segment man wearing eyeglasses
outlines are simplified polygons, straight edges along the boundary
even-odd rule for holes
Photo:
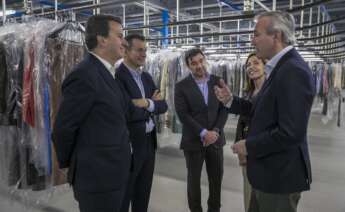
[[[148,73],[143,71],[143,67],[146,59],[146,44],[145,37],[137,34],[133,34],[126,37],[127,45],[123,62],[116,71],[116,78],[122,82],[123,86],[129,95],[137,109],[142,111],[144,115],[138,118],[128,120],[128,126],[130,133],[130,139],[132,146],[132,170],[124,200],[121,208],[121,212],[128,212],[130,203],[131,203],[132,212],[146,212],[148,207],[153,177],[157,139],[155,125],[153,116],[167,112],[167,104],[161,97],[156,87],[152,78]]]

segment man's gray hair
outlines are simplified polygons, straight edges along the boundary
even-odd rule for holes
[[[295,44],[296,40],[295,35],[295,20],[293,16],[289,13],[281,11],[272,11],[270,12],[264,12],[260,14],[255,17],[255,20],[257,20],[264,17],[269,17],[271,21],[271,24],[267,30],[268,35],[278,31],[282,33],[283,41],[286,45],[291,45]]]

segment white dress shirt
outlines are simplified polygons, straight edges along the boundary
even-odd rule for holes
[[[291,45],[286,47],[273,57],[266,63],[264,68],[265,70],[266,75],[266,79],[268,79],[273,70],[276,66],[277,64],[284,55],[294,47],[292,46]]]
[[[112,65],[107,61],[99,56],[95,53],[94,52],[90,52],[90,54],[94,55],[106,68],[110,73],[115,80],[115,65],[116,64]]]

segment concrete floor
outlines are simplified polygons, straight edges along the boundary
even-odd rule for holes
[[[335,121],[331,121],[326,124],[322,124],[320,115],[313,115],[310,122],[309,129],[309,140],[311,155],[313,178],[312,189],[308,192],[304,192],[299,207],[299,212],[345,212],[345,158],[344,154],[345,150],[345,127],[339,128],[335,126]],[[182,153],[178,148],[178,137],[171,139],[161,139],[156,161],[156,165],[155,174],[150,204],[150,212],[188,212],[186,189],[186,170],[184,158]],[[68,186],[61,186],[53,191],[45,192],[26,193],[22,191],[12,191],[0,187],[0,212],[20,212],[24,211],[47,212],[78,212],[77,204],[73,199],[72,193]],[[243,212],[242,183],[241,169],[238,165],[236,156],[231,153],[230,146],[233,140],[235,120],[230,117],[226,128],[228,144],[224,148],[225,163],[222,196],[222,207],[221,211],[232,212]],[[207,179],[204,171],[202,179],[203,199],[203,204],[206,205],[207,193]]]

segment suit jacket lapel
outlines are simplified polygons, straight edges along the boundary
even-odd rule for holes
[[[138,96],[142,96],[141,93],[140,89],[132,75],[127,67],[123,63],[121,64],[122,68],[120,68],[123,72],[124,70],[124,73],[127,79],[128,77],[129,81],[127,81],[131,83],[135,86],[133,87],[136,87],[136,94],[137,92]],[[141,75],[141,79],[143,83],[143,81],[143,78]],[[143,84],[144,88],[145,89],[144,82]],[[146,94],[146,90],[145,90],[145,94]]]
[[[117,95],[119,94],[116,92],[118,89],[118,88],[115,84],[116,82],[114,78],[102,63],[94,56],[90,54],[88,56],[93,62],[96,66],[98,72],[102,77],[108,85],[108,86],[112,88],[113,92]]]
[[[141,77],[142,82],[144,89],[145,93],[145,97],[147,98],[151,98],[150,94],[149,83],[147,78],[145,74],[143,73],[142,72]]]
[[[218,106],[216,105],[218,101],[216,97],[214,92],[213,91],[214,88],[213,88],[216,83],[215,80],[214,76],[210,75],[210,80],[208,82],[208,107],[211,108]]]
[[[199,87],[195,81],[191,74],[190,75],[189,77],[188,77],[191,82],[191,92],[194,92],[196,96],[197,101],[201,102],[200,101],[204,104],[202,105],[205,105],[206,106],[203,95],[199,88]]]
[[[274,78],[274,77],[280,68],[281,66],[291,54],[295,51],[297,50],[294,49],[292,49],[286,53],[279,61],[275,67],[272,71],[268,79],[265,81],[261,90],[263,91],[264,90],[268,87]]]

